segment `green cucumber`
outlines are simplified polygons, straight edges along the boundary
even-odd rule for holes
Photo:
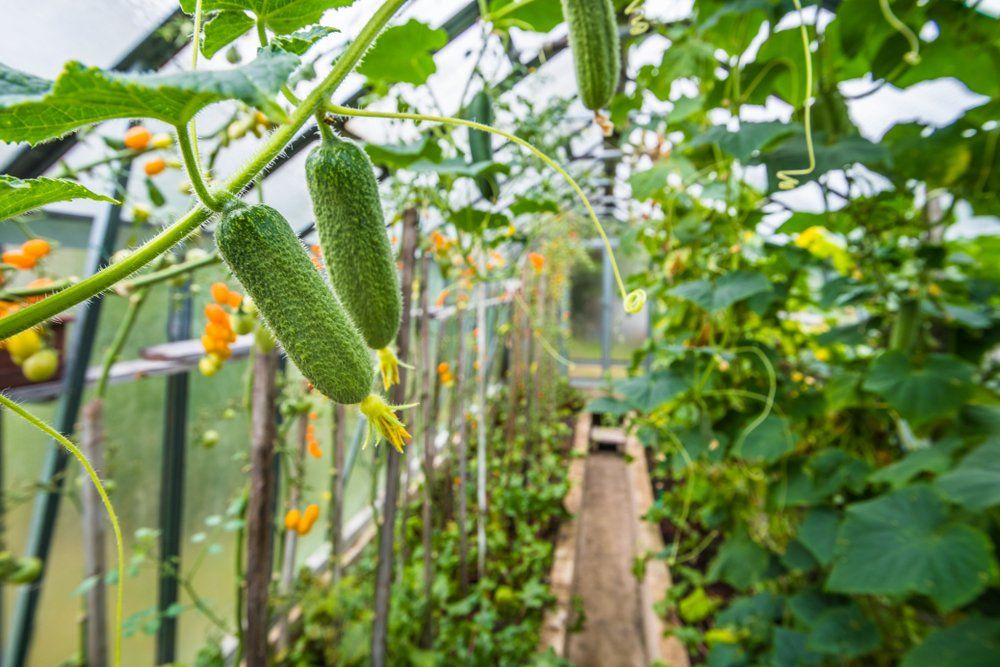
[[[247,206],[239,201],[227,207],[216,230],[216,242],[221,256],[233,274],[246,290],[263,319],[294,364],[315,388],[336,402],[344,404],[359,404],[369,395],[374,377],[373,360],[360,335],[312,263],[302,244],[280,213],[266,205]]]
[[[569,28],[569,41],[574,60],[579,93],[586,108],[596,111],[606,107],[615,93],[619,82],[621,61],[617,21],[612,0],[562,0],[563,10]]]
[[[470,155],[473,163],[493,161],[493,151],[491,134],[481,130],[469,128],[468,139],[470,150]],[[467,112],[467,119],[485,125],[493,125],[494,119],[491,97],[484,91],[479,91],[470,101]],[[495,202],[499,195],[499,186],[495,173],[475,178],[477,186],[485,199]]]
[[[331,137],[325,138],[309,155],[306,162],[307,183],[313,205],[317,230],[330,282],[340,301],[359,329],[369,347],[379,350],[387,347],[395,338],[401,322],[402,304],[401,290],[392,248],[388,237],[372,163],[364,150],[354,143]]]

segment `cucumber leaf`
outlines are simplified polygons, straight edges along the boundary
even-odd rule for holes
[[[185,72],[165,74],[120,74],[69,62],[54,83],[0,65],[0,141],[37,143],[59,137],[81,127],[116,118],[154,118],[173,125],[185,124],[200,110],[210,104],[230,99],[240,100],[280,119],[284,114],[273,98],[299,63],[299,58],[278,48],[263,48],[254,62],[229,70]]]
[[[111,198],[94,192],[76,182],[64,179],[42,178],[24,180],[6,175],[0,175],[0,221],[5,220],[52,203],[77,199],[88,199],[113,203],[119,203]]]
[[[327,10],[350,6],[355,0],[203,0],[202,8],[205,13],[217,11],[238,13],[249,11],[267,28],[279,35],[289,34],[307,26],[318,23]],[[180,0],[182,10],[189,14],[194,14],[196,0]]]

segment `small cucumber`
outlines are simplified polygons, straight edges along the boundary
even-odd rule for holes
[[[238,281],[243,285],[264,320],[289,357],[306,378],[321,392],[339,404],[359,404],[369,395],[374,377],[372,358],[361,337],[312,263],[304,247],[280,213],[266,205],[247,206],[238,201],[227,207],[216,230],[216,240],[220,254]]]
[[[364,150],[354,143],[334,138],[324,138],[320,145],[311,151],[306,162],[306,174],[322,251],[330,281],[340,301],[359,329],[368,346],[379,351],[388,346],[396,336],[401,322],[402,302],[400,285],[393,253],[388,237],[372,163]]]
[[[562,0],[563,10],[568,25],[570,46],[573,54],[579,92],[584,105],[589,109],[597,111],[607,106],[615,92],[618,85],[620,70],[620,47],[617,22],[612,0]]]
[[[491,135],[484,131],[470,128],[468,138],[470,149],[470,155],[473,163],[493,161],[493,152]],[[493,125],[494,119],[491,99],[487,91],[479,91],[470,102],[467,112],[467,119],[486,125]],[[476,183],[482,195],[487,199],[495,202],[499,195],[499,186],[495,174],[476,177]]]

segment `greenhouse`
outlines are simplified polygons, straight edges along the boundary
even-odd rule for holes
[[[49,0],[8,4],[0,38],[0,667],[277,666],[821,667],[825,666],[990,667],[1000,662],[1000,0]]]

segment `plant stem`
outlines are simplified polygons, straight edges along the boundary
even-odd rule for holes
[[[182,124],[175,127],[177,135],[178,144],[180,148],[187,173],[193,188],[202,204],[214,211],[219,211],[222,207],[217,200],[209,191],[205,182],[198,163],[196,152],[188,126]]]
[[[108,289],[119,281],[134,273],[161,254],[180,242],[211,217],[212,211],[202,205],[198,205],[122,261],[112,265],[55,295],[0,319],[0,340],[38,324]],[[277,128],[268,141],[255,156],[225,183],[224,190],[234,194],[240,192],[280,153],[313,113],[355,67],[367,49],[391,18],[407,0],[386,0],[372,16],[323,80],[290,115],[287,123]]]
[[[126,295],[133,293],[141,288],[148,287],[206,266],[218,263],[221,259],[218,254],[213,253],[204,257],[186,262],[141,276],[135,279],[121,283],[115,290]]]
[[[73,284],[73,280],[67,278],[42,286],[13,288],[0,293],[0,300],[15,300],[58,292]]]
[[[103,358],[100,375],[95,390],[95,394],[98,399],[103,399],[106,393],[108,378],[112,366],[119,356],[121,351],[136,320],[139,312],[148,295],[148,288],[138,292],[130,298],[128,307],[111,343],[107,349]]]
[[[70,440],[43,421],[0,392],[0,405],[14,412],[31,425],[55,440],[71,454],[82,466],[96,489],[108,514],[115,538],[117,557],[117,579],[115,609],[116,617],[114,665],[121,665],[121,650],[123,630],[123,591],[125,579],[125,560],[122,534],[117,516],[98,475],[84,454]]]

